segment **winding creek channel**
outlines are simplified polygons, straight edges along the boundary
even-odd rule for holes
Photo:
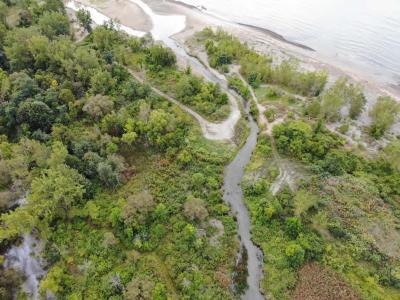
[[[262,251],[251,241],[251,222],[248,210],[243,200],[243,194],[241,186],[245,168],[249,162],[253,151],[257,143],[257,137],[259,129],[257,124],[249,114],[247,109],[248,120],[249,120],[250,133],[244,145],[237,153],[234,159],[226,166],[224,174],[224,201],[228,203],[233,211],[236,215],[238,226],[238,232],[241,244],[247,250],[247,270],[248,268],[247,288],[242,298],[246,300],[254,300],[265,299],[260,291],[260,281],[262,277],[263,259]],[[162,27],[163,22],[157,21],[158,18],[165,18],[154,13],[148,5],[139,0],[130,0],[140,6],[152,20],[153,24],[152,34],[156,39],[158,38],[163,41],[166,45],[173,49],[176,54],[183,57],[191,66],[195,70],[201,73],[209,80],[218,83],[225,91],[229,96],[231,107],[231,113],[227,120],[219,124],[209,124],[208,128],[218,132],[217,139],[224,139],[233,137],[234,129],[236,123],[240,117],[240,112],[238,108],[237,99],[228,88],[225,80],[206,67],[197,59],[188,54],[183,47],[170,37],[174,32],[167,34],[161,28],[162,34],[158,32],[157,27]],[[206,131],[205,137],[210,138]],[[201,126],[201,121],[196,117],[200,124]],[[224,134],[228,131],[228,135]]]
[[[260,281],[262,277],[262,251],[251,241],[251,223],[249,213],[243,199],[241,184],[245,168],[250,160],[252,152],[256,145],[259,128],[251,116],[247,113],[249,122],[250,132],[245,144],[237,153],[234,159],[226,166],[224,176],[224,199],[231,207],[237,218],[238,232],[242,247],[246,249],[248,254],[247,265],[248,269],[247,288],[241,299],[252,300],[265,299],[260,291]],[[152,19],[153,25],[151,32],[155,39],[160,40],[174,50],[176,54],[188,62],[194,68],[209,80],[220,84],[227,93],[229,97],[231,108],[231,113],[227,120],[220,123],[211,123],[204,119],[189,108],[183,108],[189,113],[200,123],[204,137],[213,140],[231,140],[234,133],[234,128],[241,115],[238,105],[237,98],[227,87],[226,81],[209,69],[201,64],[199,60],[189,55],[182,46],[170,37],[182,29],[182,21],[183,16],[163,16],[155,14],[147,4],[138,0],[131,0],[142,8],[147,15]],[[21,269],[24,273],[27,279],[23,287],[25,292],[30,295],[29,299],[37,299],[39,281],[44,274],[42,262],[33,255],[39,252],[38,242],[32,235],[23,236],[23,242],[18,246],[13,246],[6,255],[7,265]],[[100,24],[110,19],[91,8],[93,22]],[[132,35],[141,36],[144,34],[133,29],[124,27],[120,29]],[[76,2],[69,2],[66,6],[76,11],[79,7],[89,8]],[[174,22],[174,17],[179,26],[165,26],[166,22]]]
[[[252,300],[265,299],[260,292],[260,281],[262,277],[262,272],[263,258],[262,251],[251,241],[251,224],[249,212],[243,200],[243,193],[241,188],[241,184],[244,174],[245,167],[249,163],[253,150],[257,144],[258,126],[251,116],[249,116],[250,133],[244,146],[240,149],[235,157],[225,168],[224,181],[224,200],[231,205],[232,210],[236,215],[238,226],[238,233],[241,241],[241,245],[245,247],[248,256],[247,263],[248,274],[247,283],[248,287],[241,299]]]

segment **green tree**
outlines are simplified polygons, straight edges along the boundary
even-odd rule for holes
[[[335,121],[341,118],[340,112],[341,108],[345,105],[346,101],[344,91],[347,83],[347,79],[341,76],[335,83],[332,87],[323,94],[321,104],[321,111],[326,119],[329,121]]]
[[[69,35],[70,31],[70,24],[67,16],[62,13],[56,12],[45,12],[38,22],[39,26],[41,32],[50,39],[53,39],[60,35]]]
[[[366,98],[360,85],[356,85],[350,84],[346,90],[350,105],[349,110],[349,115],[351,119],[355,119],[361,114],[364,109],[366,102]]]
[[[286,247],[285,252],[286,257],[288,260],[290,266],[294,268],[297,268],[303,264],[305,257],[305,252],[303,248],[298,244],[295,242],[290,242],[288,246]]]
[[[378,138],[382,137],[384,134],[394,123],[400,110],[400,104],[392,98],[388,96],[382,96],[377,99],[377,101],[371,110],[370,109],[369,115],[371,118],[372,122],[369,130],[372,137]]]
[[[83,177],[75,170],[61,164],[59,167],[45,171],[42,176],[33,180],[30,193],[28,198],[29,204],[37,212],[36,216],[46,221],[47,224],[56,217],[60,217],[63,218],[68,217],[70,209],[82,200],[85,190],[83,185],[84,181]]]
[[[0,103],[4,102],[8,96],[10,91],[11,84],[7,73],[0,68]]]
[[[327,171],[333,175],[337,176],[356,171],[360,161],[357,156],[347,151],[339,149],[331,149],[326,156],[326,157],[322,163],[323,168]]]
[[[106,186],[111,188],[115,188],[122,183],[122,179],[121,172],[125,169],[124,164],[122,157],[115,155],[109,155],[105,161],[98,164],[97,168],[97,172],[99,176],[100,181],[106,185]]]
[[[160,283],[157,283],[153,290],[152,295],[152,299],[155,300],[167,300],[167,290],[164,284]]]
[[[162,109],[158,109],[150,112],[149,119],[147,125],[147,135],[149,140],[153,145],[157,145],[163,147],[167,146],[166,143],[166,136],[169,132],[173,132],[176,127],[176,122],[174,116],[168,113]]]
[[[35,58],[31,50],[32,43],[32,39],[35,37],[40,38],[40,34],[36,28],[31,27],[29,28],[16,28],[8,32],[5,39],[5,47],[4,47],[6,55],[10,63],[11,69],[14,71],[18,71],[33,68],[35,64]]]
[[[381,154],[384,160],[388,162],[395,169],[400,172],[400,140],[394,140],[383,149]]]
[[[83,107],[82,110],[88,114],[97,121],[99,121],[101,117],[102,117],[112,111],[114,104],[112,100],[107,96],[100,95],[96,95],[87,99],[86,102]]]
[[[4,159],[0,160],[0,188],[4,188],[11,184],[12,180],[11,176],[11,172],[10,167],[6,160],[2,160]]]
[[[84,28],[89,32],[91,32],[91,25],[92,21],[90,12],[87,10],[80,8],[76,14],[77,19],[80,25]]]
[[[102,161],[102,159],[97,153],[89,151],[85,153],[83,159],[85,167],[83,171],[83,172],[86,176],[90,178],[94,178],[97,174],[97,168],[98,164]]]
[[[95,74],[91,77],[90,82],[91,87],[89,91],[93,94],[99,94],[106,95],[110,93],[115,86],[116,82],[109,72],[105,71],[100,71],[100,70],[95,72]]]
[[[6,19],[8,11],[8,7],[7,6],[4,2],[0,2],[0,23],[5,24],[6,24]]]
[[[39,92],[39,88],[37,82],[24,72],[14,73],[10,76],[10,81],[12,82],[11,91],[11,96],[10,94],[11,99],[15,104],[19,104],[23,100],[28,98],[32,98]]]
[[[44,103],[40,101],[32,100],[34,101],[24,101],[19,107],[17,113],[17,122],[24,123],[28,124],[30,129],[35,130],[40,129],[44,131],[48,131],[52,123],[53,117],[53,113],[51,109]]]
[[[126,123],[124,127],[124,133],[121,138],[122,139],[120,140],[129,145],[132,145],[136,140],[138,136],[138,135],[135,131],[135,123],[133,119],[131,118],[129,118]]]
[[[173,51],[169,48],[164,47],[161,45],[153,45],[155,46],[151,46],[148,50],[148,54],[146,56],[146,62],[151,66],[156,69],[162,68],[165,67],[171,67],[175,65],[176,61],[176,57]]]
[[[293,239],[297,238],[297,237],[302,230],[303,227],[300,219],[296,217],[290,217],[286,219],[285,224],[285,230],[288,235]]]
[[[56,12],[65,13],[65,9],[63,1],[59,0],[44,0],[42,4],[42,7],[44,12],[47,11]]]

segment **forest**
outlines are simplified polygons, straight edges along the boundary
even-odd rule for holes
[[[388,96],[379,96],[369,105],[363,87],[343,76],[329,84],[327,71],[304,69],[296,59],[279,59],[259,52],[230,34],[219,29],[207,28],[191,37],[187,47],[205,54],[204,64],[226,77],[227,89],[198,75],[189,67],[181,67],[174,52],[147,35],[139,39],[123,33],[113,21],[94,27],[89,12],[81,9],[72,21],[61,0],[0,0],[0,299],[30,299],[20,286],[26,279],[22,271],[8,265],[7,252],[30,237],[40,244],[44,273],[39,286],[39,298],[79,299],[238,299],[246,288],[246,270],[237,260],[240,244],[237,219],[224,199],[224,169],[244,143],[249,132],[246,123],[252,116],[258,123],[257,143],[241,184],[244,200],[250,213],[252,241],[263,251],[263,277],[259,288],[268,299],[339,299],[400,299],[400,141],[390,130],[398,120],[400,104]],[[227,87],[237,96],[242,114],[232,141],[210,141],[205,138],[197,121],[180,107],[166,98],[172,97],[211,122],[223,122],[231,113]],[[76,26],[86,33],[77,39]],[[371,121],[366,125],[359,120],[365,115]],[[359,140],[350,134],[360,131]],[[249,106],[250,116],[244,113]]]
[[[227,98],[219,87],[191,74],[189,70],[178,70],[173,52],[147,38],[133,38],[116,30],[114,23],[92,28],[88,25],[86,12],[82,11],[80,19],[90,33],[83,41],[76,42],[62,2],[57,0],[0,2],[0,135],[0,209],[1,213],[0,246],[2,255],[14,244],[20,243],[23,236],[30,233],[41,240],[43,250],[41,254],[46,263],[46,274],[39,284],[42,297],[50,293],[61,299],[196,299],[200,296],[209,299],[233,298],[233,294],[229,287],[235,261],[231,259],[238,249],[235,222],[222,198],[223,167],[232,155],[233,147],[225,143],[210,142],[204,139],[197,124],[180,109],[152,92],[148,85],[140,83],[130,75],[130,69],[147,70],[149,81],[155,84],[174,86],[171,93],[210,119],[222,117]],[[1,255],[0,298],[9,300],[16,292],[21,300],[26,296],[19,286],[24,279],[20,271],[4,267],[5,257]],[[17,204],[20,198],[27,198],[24,205]]]

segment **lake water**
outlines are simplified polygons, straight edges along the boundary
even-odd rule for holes
[[[384,81],[400,85],[400,0],[263,0],[180,0],[188,4],[205,7],[208,12],[222,17],[231,21],[244,23],[261,27],[277,32],[289,40],[306,45],[316,50],[325,58],[337,60],[347,66],[352,66]]]

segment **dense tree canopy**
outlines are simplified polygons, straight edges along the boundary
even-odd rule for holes
[[[147,70],[149,79],[161,86],[166,84],[174,93],[177,80],[169,83],[168,76],[189,78],[197,83],[195,92],[181,97],[193,106],[199,102],[205,115],[211,115],[227,103],[227,98],[220,88],[177,68],[175,55],[172,51],[148,39],[131,38],[115,29],[112,23],[90,30],[90,15],[82,10],[78,14],[79,23],[91,33],[79,44],[73,40],[73,30],[60,0],[46,0],[41,2],[0,3],[0,254],[25,234],[33,234],[42,240],[43,248],[42,255],[46,262],[46,274],[40,285],[41,296],[49,290],[59,298],[120,299],[124,298],[151,297],[155,299],[188,298],[202,294],[211,299],[224,299],[234,297],[225,282],[215,277],[216,272],[227,279],[230,275],[234,260],[228,259],[236,252],[234,220],[223,203],[220,189],[223,166],[229,155],[226,145],[215,145],[201,138],[191,119],[175,106],[153,93],[149,86],[141,84],[132,77],[127,68]],[[22,275],[8,267],[6,271],[0,255],[0,297],[9,297],[23,279]],[[220,221],[225,232],[211,242],[213,230],[207,223],[212,219]],[[7,14],[10,10],[19,12],[11,25]],[[26,204],[18,206],[15,201],[27,193]],[[208,236],[196,234],[197,230],[208,232]]]

